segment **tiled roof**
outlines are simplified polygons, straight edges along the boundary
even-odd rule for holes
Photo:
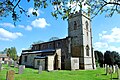
[[[36,51],[26,52],[22,52],[22,54],[29,54],[42,53],[48,53],[46,52],[50,53],[48,52],[54,52],[56,50],[52,49],[49,49],[45,50]]]

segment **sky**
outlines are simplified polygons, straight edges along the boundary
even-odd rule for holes
[[[62,20],[60,16],[57,20],[51,15],[51,13],[53,10],[53,6],[49,6],[49,7],[45,9],[41,9],[41,7],[37,12],[38,16],[36,17],[31,14],[33,10],[33,4],[32,0],[29,4],[25,2],[26,0],[25,1],[20,3],[28,12],[27,14],[31,15],[30,16],[29,18],[22,14],[20,18],[21,21],[17,22],[16,21],[16,26],[14,26],[13,22],[11,17],[9,16],[5,18],[2,18],[2,20],[0,20],[0,51],[2,51],[6,48],[12,47],[16,47],[17,53],[19,55],[21,54],[22,50],[27,49],[28,49],[33,42],[36,42],[40,40],[43,41],[50,41],[48,40],[52,37],[58,37],[61,39],[67,37],[68,33],[68,24],[67,20]],[[115,14],[111,17],[110,18],[106,18],[104,13],[102,14],[97,16],[91,21],[93,40],[93,44],[94,50],[98,50],[103,52],[103,53],[107,50],[120,52],[120,22],[119,24],[120,18],[120,14]]]

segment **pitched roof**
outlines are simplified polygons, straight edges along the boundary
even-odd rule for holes
[[[8,57],[7,54],[0,54],[0,58],[3,58]]]
[[[42,53],[46,53],[55,52],[55,49],[48,49],[44,50],[36,51],[26,52],[22,52],[22,54],[29,54]]]

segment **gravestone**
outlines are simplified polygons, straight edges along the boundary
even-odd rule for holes
[[[120,73],[118,65],[116,65],[116,71],[118,80],[120,80]]]
[[[14,61],[14,67],[18,67],[17,61]]]
[[[119,68],[118,65],[115,65],[115,73],[117,73]]]
[[[9,67],[12,66],[12,60],[10,60],[9,62],[8,60],[8,65]]]
[[[2,70],[2,63],[0,63],[0,70]]]
[[[113,73],[115,73],[115,66],[113,64]]]
[[[8,61],[4,61],[4,64],[8,64]]]
[[[23,69],[25,69],[25,65],[21,65],[23,66]]]
[[[39,74],[42,73],[42,66],[39,66],[38,74],[39,72]]]
[[[109,70],[109,66],[107,64],[106,66],[106,76],[108,74]]]
[[[20,65],[19,68],[18,73],[21,74],[22,74],[25,68],[25,65]]]
[[[120,80],[120,71],[118,69],[118,80]]]
[[[109,69],[109,73],[111,76],[111,80],[112,80],[112,74],[113,72],[112,65]]]
[[[14,80],[14,76],[15,72],[14,70],[9,70],[8,72],[7,70],[6,80]]]

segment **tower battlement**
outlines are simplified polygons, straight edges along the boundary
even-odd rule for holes
[[[78,10],[80,11],[77,11],[73,13],[72,12],[69,16],[69,20],[70,19],[74,17],[79,16],[81,15],[82,17],[82,15],[90,19],[90,14],[84,11]]]

